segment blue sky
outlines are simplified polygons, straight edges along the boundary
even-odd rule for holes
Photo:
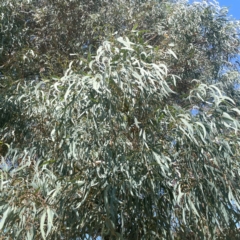
[[[222,8],[224,6],[229,7],[229,15],[231,15],[236,19],[240,20],[240,0],[218,0],[219,3]]]
[[[223,7],[228,7],[229,9],[229,15],[231,15],[236,19],[240,20],[240,0],[217,0],[215,1],[219,2],[220,6]],[[191,3],[195,1],[200,2],[201,2],[201,0],[188,0],[190,4]],[[214,0],[206,0],[204,1],[208,1],[212,2]]]

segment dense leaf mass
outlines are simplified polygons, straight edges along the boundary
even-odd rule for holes
[[[94,1],[65,0],[33,1],[1,0],[0,61],[0,153],[1,159],[0,182],[0,237],[10,239],[106,239],[239,239],[238,227],[240,216],[239,116],[240,112],[238,55],[239,51],[239,22],[228,17],[226,8],[220,8],[217,2],[197,2],[157,0],[144,1],[128,0]]]

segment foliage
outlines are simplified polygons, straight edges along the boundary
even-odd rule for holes
[[[189,4],[185,1],[80,1],[49,1],[23,2],[4,0],[1,10],[3,22],[1,34],[2,46],[1,61],[3,77],[2,82],[0,121],[0,151],[2,164],[8,164],[10,168],[2,167],[0,174],[0,222],[1,236],[7,239],[84,239],[88,236],[93,239],[100,235],[103,239],[210,239],[239,238],[236,225],[239,221],[240,197],[239,170],[239,105],[238,90],[233,89],[239,78],[238,68],[234,60],[239,51],[238,22],[228,18],[226,9],[221,9],[217,3],[197,3]],[[195,117],[189,112],[193,106],[198,106],[199,112]],[[8,43],[15,50],[8,56]],[[36,74],[38,79],[28,77]]]

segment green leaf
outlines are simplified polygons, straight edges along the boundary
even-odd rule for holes
[[[11,211],[11,207],[9,206],[4,212],[0,222],[0,229],[1,231],[4,227],[5,226],[7,217],[10,215]]]
[[[40,219],[40,228],[41,234],[43,239],[46,239],[46,234],[44,230],[44,228],[46,217],[46,211],[44,210]]]
[[[54,214],[53,210],[48,207],[47,210],[47,222],[48,226],[47,224],[48,227],[46,236],[48,236],[51,231],[51,230],[53,226],[53,220]]]

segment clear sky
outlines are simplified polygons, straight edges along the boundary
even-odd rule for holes
[[[229,9],[229,15],[232,15],[235,19],[240,20],[240,0],[217,0],[215,1],[219,2],[220,6],[223,7],[228,7]],[[200,2],[203,0],[188,0],[190,4],[191,3],[195,1]],[[210,1],[210,2],[213,0],[204,0],[206,1]]]
[[[236,19],[240,20],[240,0],[217,0],[222,8],[224,6],[229,7],[229,15],[231,15]]]

